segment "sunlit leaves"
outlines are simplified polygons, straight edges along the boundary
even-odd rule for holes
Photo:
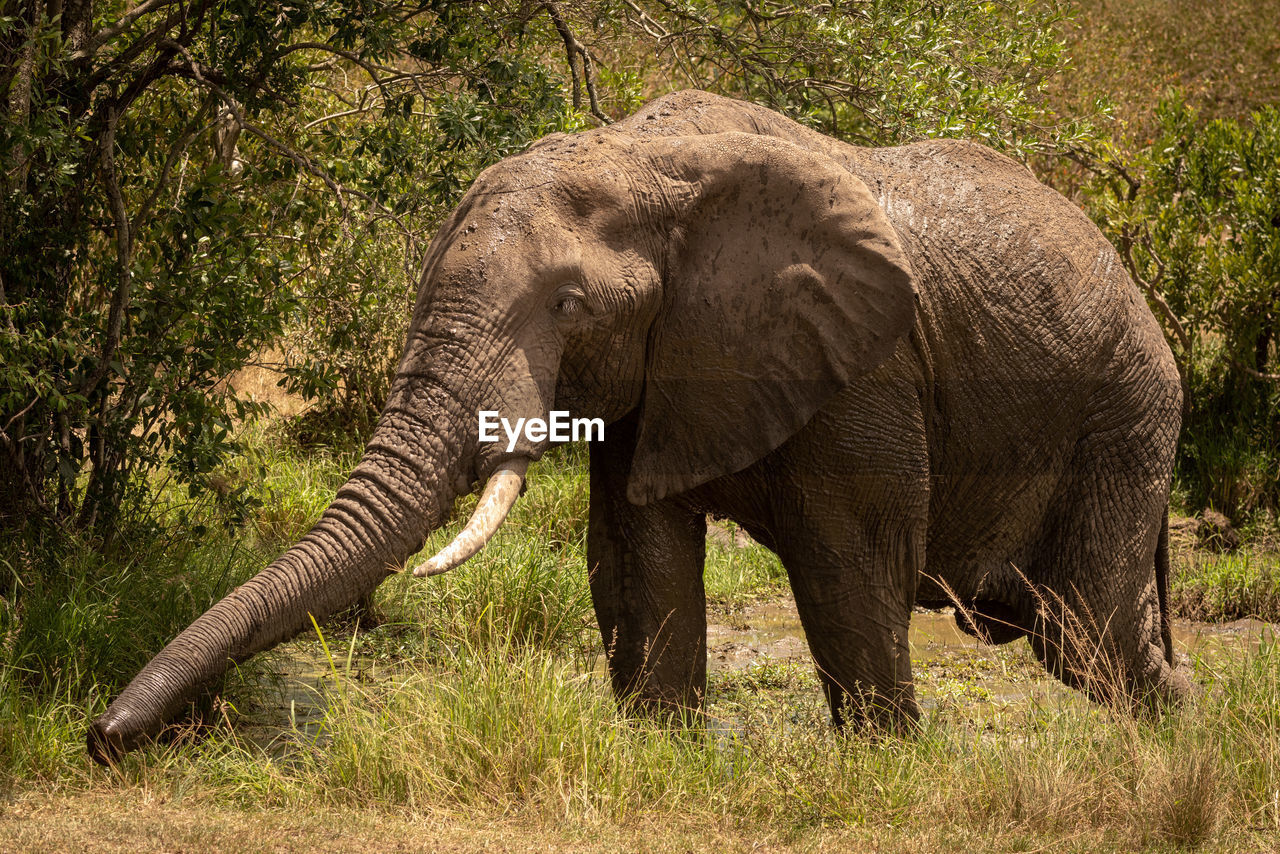
[[[600,119],[570,105],[586,89],[581,55],[570,70],[563,36],[546,5],[377,0],[284,0],[162,4],[120,27],[112,26],[139,6],[115,0],[98,4],[87,47],[73,52],[59,23],[0,21],[0,79],[30,82],[30,102],[12,96],[0,109],[0,228],[8,253],[0,258],[2,375],[0,418],[19,437],[0,450],[0,472],[23,469],[53,516],[92,520],[96,508],[116,508],[130,483],[145,496],[149,474],[167,467],[198,491],[237,439],[226,418],[253,411],[224,380],[266,350],[284,351],[289,389],[320,400],[338,432],[367,430],[381,405],[416,283],[417,262],[438,223],[482,169],[552,130],[578,130]],[[1038,88],[1062,61],[1057,2],[874,0],[805,5],[759,0],[588,0],[556,4],[557,15],[590,56],[600,115],[625,116],[648,95],[690,84],[756,100],[850,141],[881,144],[939,135],[979,137],[1015,153],[1062,143],[1086,132],[1046,113]],[[112,153],[130,236],[125,252],[104,166],[103,150]],[[113,304],[124,308],[118,344],[109,339]]]
[[[1127,165],[1132,185],[1117,175],[1097,184],[1090,203],[1098,220],[1132,261],[1135,275],[1159,292],[1180,324],[1182,334],[1168,333],[1192,393],[1183,444],[1184,469],[1197,501],[1234,514],[1280,503],[1280,382],[1262,375],[1280,375],[1280,337],[1280,110],[1268,106],[1243,122],[1225,119],[1204,121],[1178,97],[1163,100],[1156,112],[1159,131],[1152,143]]]
[[[1015,153],[1062,145],[1090,133],[1088,126],[1052,117],[1041,94],[1043,80],[1061,70],[1068,60],[1058,28],[1066,15],[1066,3],[902,0],[800,4],[750,0],[657,0],[620,4],[623,15],[644,11],[662,54],[686,75],[714,88],[777,107],[830,134],[861,144],[894,144],[924,137],[972,137]]]

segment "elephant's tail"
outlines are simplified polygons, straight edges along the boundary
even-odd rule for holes
[[[1161,633],[1166,661],[1170,666],[1174,666],[1174,658],[1169,607],[1169,597],[1168,584],[1170,563],[1169,556],[1169,535],[1168,508],[1166,508],[1158,541],[1155,557],[1156,584],[1161,625]]]

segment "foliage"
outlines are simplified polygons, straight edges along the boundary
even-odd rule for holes
[[[1090,201],[1092,212],[1119,248],[1132,276],[1146,289],[1181,367],[1188,395],[1179,470],[1194,504],[1212,506],[1236,517],[1280,502],[1280,217],[1280,110],[1267,106],[1243,122],[1223,118],[1205,122],[1178,97],[1162,101],[1156,114],[1160,130],[1152,143],[1096,183]]]
[[[884,142],[940,133],[979,136],[1016,151],[1079,133],[1046,117],[1040,86],[1062,59],[1058,4],[902,1],[811,6],[739,2],[462,3],[335,0],[255,4],[176,0],[68,5],[48,1],[4,7],[0,27],[0,167],[5,185],[0,216],[7,252],[0,260],[0,477],[14,485],[0,501],[0,526],[36,517],[110,535],[130,507],[146,516],[152,474],[164,468],[195,492],[204,488],[237,440],[234,424],[263,411],[225,379],[272,347],[283,353],[288,388],[328,402],[303,437],[367,430],[381,406],[427,235],[480,169],[552,129],[570,130],[632,111],[645,92],[687,83],[764,101],[849,140]]]
[[[288,390],[326,403],[299,427],[302,437],[325,440],[344,433],[366,437],[383,405],[417,286],[419,256],[436,225],[484,167],[524,148],[531,141],[552,131],[580,128],[584,119],[567,108],[558,74],[539,59],[548,37],[509,9],[488,10],[443,4],[429,26],[421,26],[403,48],[404,61],[432,71],[404,81],[390,72],[382,86],[371,83],[354,93],[332,83],[317,98],[305,137],[336,161],[330,169],[345,181],[359,177],[360,185],[384,207],[362,231],[340,233],[316,266],[324,265],[324,275],[310,278],[299,312],[291,319],[285,385]]]
[[[739,533],[737,526],[730,522],[719,523],[709,522],[709,526],[719,526],[719,532],[713,529],[707,545],[704,578],[708,601],[728,609],[732,609],[752,600],[787,590],[787,575],[778,557],[769,550]]]
[[[655,48],[646,75],[744,98],[776,108],[833,136],[860,144],[885,145],[938,136],[975,138],[1018,154],[1077,143],[1096,133],[1087,123],[1058,119],[1049,112],[1044,95],[1045,83],[1062,72],[1069,62],[1058,27],[1068,18],[1069,4],[1057,1],[992,3],[985,0],[877,0],[873,2],[805,3],[741,0],[626,0],[603,4],[595,19],[602,20],[616,7],[618,20],[629,24],[639,42]]]
[[[100,5],[29,2],[0,13],[0,226],[0,439],[0,525],[11,531],[33,519],[111,535],[131,507],[146,517],[152,474],[163,468],[198,492],[237,443],[235,424],[264,410],[236,393],[226,378],[290,331],[297,341],[288,381],[302,393],[336,395],[348,421],[367,425],[385,393],[391,352],[401,336],[423,238],[478,169],[551,130],[574,126],[554,70],[539,60],[552,24],[527,21],[514,7],[360,0],[312,0],[298,4],[157,0],[132,6],[118,0]]]
[[[1280,554],[1248,550],[1235,554],[1213,555],[1194,553],[1186,562],[1176,566],[1171,582],[1171,609],[1176,616],[1195,620],[1221,622],[1250,618],[1275,622],[1280,621]]]

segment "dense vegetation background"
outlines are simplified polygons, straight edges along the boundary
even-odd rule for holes
[[[761,102],[851,143],[880,145],[939,135],[977,138],[1014,155],[1085,208],[1113,241],[1161,322],[1183,374],[1188,396],[1175,496],[1179,512],[1223,511],[1254,541],[1241,558],[1184,566],[1179,584],[1200,616],[1280,615],[1280,572],[1273,558],[1280,476],[1280,1],[1126,0],[880,0],[791,4],[762,0],[587,0],[558,3],[184,0],[0,0],[0,784],[12,786],[79,778],[84,721],[182,626],[302,533],[341,481],[383,404],[427,241],[479,170],[545,134],[606,124],[661,93],[691,85]],[[571,451],[547,461],[545,489],[525,497],[511,535],[545,547],[513,546],[468,580],[379,599],[376,616],[393,623],[428,622],[432,629],[374,652],[442,665],[458,691],[510,681],[491,659],[458,654],[478,644],[506,661],[511,642],[560,651],[581,646],[589,610],[580,573],[586,487],[579,455]],[[1093,740],[1176,767],[1183,756],[1251,754],[1246,773],[1226,759],[1165,792],[1173,802],[1230,778],[1244,826],[1264,813],[1276,781],[1275,658],[1239,685],[1272,687],[1218,730],[1243,733],[1236,742],[1203,742],[1200,729]],[[828,803],[814,781],[828,773],[951,773],[938,755],[851,753],[841,768],[807,768],[813,780],[733,777],[749,791],[791,788],[802,824],[881,800]],[[320,771],[383,804],[436,796],[451,768],[422,785],[361,763],[370,746],[347,724]],[[712,567],[725,599],[780,584],[777,561],[755,552]],[[281,372],[285,391],[308,402],[304,414],[282,420],[234,379],[262,364]],[[1036,792],[1062,780],[1017,777],[973,820],[1023,820]],[[1100,801],[1165,783],[1113,777],[1081,796]],[[688,754],[653,735],[655,751],[635,773],[657,773]],[[735,773],[700,753],[704,778],[686,780],[693,792]],[[1061,770],[1110,760],[1063,750],[1041,760]],[[643,780],[613,780],[621,805],[647,804]],[[227,775],[236,791],[279,791],[242,770]],[[605,702],[558,711],[597,723],[613,713]],[[583,752],[620,750],[596,731],[579,730]],[[502,806],[514,796],[497,785],[471,794]],[[391,713],[368,697],[351,720]],[[462,716],[461,705],[402,713]],[[466,752],[467,745],[416,745],[421,751]],[[1191,842],[1211,837],[1216,819],[1190,832]],[[1015,773],[994,755],[983,774]],[[813,747],[758,745],[798,756]]]
[[[251,499],[216,474],[240,443],[236,427],[264,410],[226,382],[237,370],[272,355],[282,356],[287,387],[318,404],[303,435],[359,436],[380,410],[424,243],[478,170],[552,130],[570,130],[622,117],[654,93],[691,85],[755,99],[853,143],[886,144],[942,134],[980,139],[1020,156],[1081,201],[1113,238],[1164,324],[1191,393],[1178,480],[1193,510],[1209,505],[1243,522],[1280,501],[1277,339],[1280,316],[1277,184],[1276,48],[1258,7],[1216,6],[1209,20],[1167,13],[1168,3],[1072,6],[1052,0],[795,4],[738,2],[406,3],[371,0],[252,4],[150,0],[139,5],[9,1],[0,17],[0,227],[5,249],[0,262],[0,527],[82,532],[102,544],[134,525],[154,523],[155,474],[163,469],[195,497],[212,489],[235,514]]]

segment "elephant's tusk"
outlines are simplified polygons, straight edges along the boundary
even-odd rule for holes
[[[466,526],[451,543],[427,561],[414,569],[414,576],[423,577],[441,574],[461,564],[478,552],[500,527],[519,495],[529,463],[529,458],[519,457],[505,461],[497,467],[490,477],[476,508]]]

